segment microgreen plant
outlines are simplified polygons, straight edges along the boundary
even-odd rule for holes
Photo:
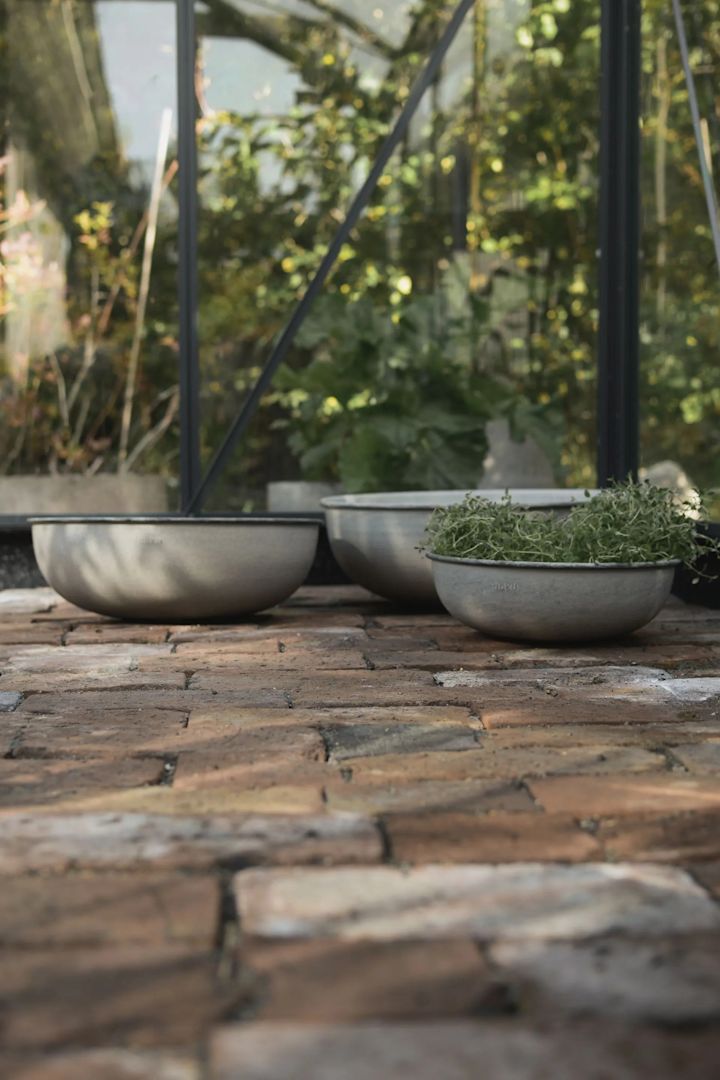
[[[529,510],[512,503],[509,493],[498,503],[468,494],[462,502],[433,512],[427,529],[425,550],[444,556],[502,561],[597,563],[641,563],[678,560],[694,570],[699,557],[712,551],[720,552],[720,542],[698,534],[690,511],[702,510],[702,499],[698,496],[691,502],[677,504],[671,491],[645,483],[628,482],[609,487],[587,501],[576,505],[564,517],[554,512]]]

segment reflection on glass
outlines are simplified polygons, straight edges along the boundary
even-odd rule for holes
[[[641,323],[642,393],[642,464],[686,491],[689,486],[720,487],[720,387],[717,372],[720,337],[720,288],[682,64],[671,7],[654,0],[645,7],[643,43],[644,96],[642,198],[643,205]],[[716,183],[720,170],[720,112],[716,87],[720,73],[720,4],[715,0],[698,0],[683,6],[702,119],[704,148]]]
[[[485,470],[486,482],[584,483],[594,480],[594,402],[599,31],[597,0],[478,0],[318,302],[300,334],[294,354],[267,397],[213,504],[260,505],[268,481],[299,479],[339,484],[349,490],[467,486],[481,478],[490,435],[495,466]],[[232,5],[205,0],[199,6],[198,134],[200,167],[200,260],[204,454],[208,456],[233,416],[324,251],[455,4],[449,0],[331,0],[233,0]]]
[[[72,509],[158,509],[167,505],[166,482],[174,480],[177,454],[176,208],[170,187],[176,168],[173,140],[175,104],[174,3],[163,0],[4,0],[0,13],[3,144],[0,157],[0,483],[3,513]],[[51,484],[29,483],[28,474],[53,474]]]

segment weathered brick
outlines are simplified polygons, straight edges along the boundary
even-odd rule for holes
[[[552,815],[533,813],[508,813],[496,812],[484,815],[440,812],[431,814],[400,814],[389,816],[386,825],[394,860],[416,864],[449,863],[505,863],[522,861],[549,862],[576,862],[597,859],[600,855],[600,848],[596,839],[580,828],[575,820],[567,815]]]
[[[368,635],[375,638],[380,642],[391,641],[393,637],[403,635],[408,640],[416,643],[414,647],[418,647],[417,642],[428,635],[440,649],[454,652],[467,651],[474,654],[495,652],[500,653],[513,650],[517,647],[513,642],[502,641],[485,637],[473,629],[457,622],[440,624],[434,623],[426,625],[422,622],[409,630],[414,632],[411,637],[408,629],[373,627],[368,629]]]
[[[368,670],[362,649],[354,648],[334,648],[327,650],[320,648],[284,648],[282,641],[276,641],[274,649],[254,649],[240,652],[226,647],[221,651],[198,649],[189,652],[189,646],[178,646],[178,651],[163,658],[162,665],[155,657],[139,661],[139,670],[152,671],[160,667],[201,674],[217,675],[224,679],[230,672],[231,678],[240,671],[253,675],[263,671],[280,672],[327,670]]]
[[[373,615],[373,624],[379,628],[392,630],[394,633],[399,628],[414,630],[420,635],[428,633],[428,628],[432,627],[433,631],[438,627],[457,627],[457,621],[445,611],[425,611],[421,613],[414,611],[404,613],[389,611],[384,612],[380,611]]]
[[[107,757],[174,754],[189,743],[189,734],[187,730],[187,714],[156,709],[138,710],[103,710],[98,709],[65,715],[21,713],[17,715],[17,727],[13,753],[18,757]]]
[[[366,617],[364,613],[341,609],[313,609],[311,617],[313,631],[321,628],[351,631],[356,628],[362,628]],[[270,628],[277,630],[293,629],[307,622],[309,618],[308,609],[302,605],[286,605],[256,616],[257,625],[261,628]]]
[[[609,647],[592,650],[562,649],[498,649],[498,643],[485,641],[481,648],[473,649],[469,646],[453,650],[441,646],[435,651],[419,649],[417,645],[404,651],[370,647],[368,657],[377,668],[421,668],[440,671],[463,670],[467,672],[478,671],[550,669],[571,670],[578,668],[635,665],[654,666],[680,673],[686,669],[701,671],[716,667],[720,659],[716,646],[700,643],[618,648]]]
[[[384,725],[377,723],[337,724],[330,722],[321,726],[333,760],[344,761],[362,757],[392,754],[411,754],[430,751],[442,751],[455,752],[478,747],[477,731],[470,726],[446,724],[394,723]]]
[[[292,596],[283,608],[293,610],[304,607],[308,607],[312,610],[319,608],[324,610],[338,607],[344,609],[357,608],[362,611],[385,610],[388,606],[386,602],[373,593],[358,585],[346,583],[338,585],[310,586],[301,586]]]
[[[123,640],[112,644],[68,645],[63,647],[35,646],[20,647],[10,652],[3,672],[36,674],[61,673],[88,674],[93,677],[109,676],[123,674],[137,669],[141,660],[158,659],[170,655],[172,646],[168,645],[132,644]]]
[[[447,725],[464,726],[479,730],[483,727],[467,708],[441,705],[428,706],[387,706],[322,709],[318,708],[294,708],[291,714],[275,708],[251,708],[214,703],[194,708],[190,711],[189,728],[197,733],[207,731],[209,737],[257,727],[286,726],[291,716],[294,725],[321,728],[358,725],[386,727],[397,724],[402,725],[415,724],[433,726]]]
[[[364,671],[319,672],[311,677],[303,673],[285,672],[276,674],[273,680],[274,692],[284,693],[298,708],[370,705],[423,705],[446,702],[449,696],[435,685],[431,674],[417,671],[397,672]],[[249,677],[241,672],[223,673],[198,673],[191,678],[190,688],[200,690],[213,689],[239,696],[244,693],[248,696],[247,704],[264,704],[259,698],[263,689],[268,693],[267,679],[256,676]],[[253,678],[258,680],[254,700],[251,687]]]
[[[89,689],[85,691],[34,693],[24,699],[17,710],[23,712],[66,715],[71,716],[77,711],[143,710],[162,709],[172,711],[189,711],[207,706],[268,707],[289,708],[289,702],[283,693],[267,687],[267,679],[265,686],[252,684],[244,690],[222,694],[211,688],[207,690],[165,690],[161,693],[148,688],[119,691],[112,689]]]
[[[419,751],[414,754],[390,753],[379,756],[355,757],[350,761],[354,779],[377,781],[382,776],[394,782],[426,780],[511,779],[567,773],[589,775],[636,771],[656,771],[665,768],[665,759],[660,755],[635,747],[612,747],[600,745],[576,748],[522,748],[512,751],[495,750],[489,740],[487,744],[473,750],[423,752]]]
[[[378,725],[384,728],[394,725],[422,725],[429,726],[449,725],[482,730],[482,725],[475,715],[468,707],[457,706],[441,702],[430,706],[404,705],[337,707],[326,709],[318,708],[304,709],[295,709],[293,715],[300,717],[312,717],[315,722],[325,729],[331,726],[337,728],[341,725]]]
[[[133,670],[123,674],[113,674],[85,672],[80,673],[56,671],[39,674],[16,671],[9,671],[0,678],[0,690],[14,690],[33,695],[50,694],[58,691],[93,692],[101,684],[103,694],[113,692],[120,694],[130,691],[147,690],[152,691],[155,695],[168,690],[182,690],[185,685],[185,678],[182,672],[158,671],[145,672]]]
[[[248,870],[235,876],[235,890],[241,923],[248,934],[266,937],[322,937],[331,935],[347,940],[430,939],[473,936],[479,939],[535,940],[580,939],[615,932],[661,937],[676,932],[677,926],[720,932],[720,910],[688,875],[672,867],[590,864],[569,866],[519,863],[510,865],[434,865],[403,869],[388,867]]]
[[[529,781],[531,792],[542,807],[549,812],[567,812],[585,817],[663,812],[668,814],[687,810],[708,811],[720,808],[720,788],[716,781],[703,778],[693,778],[669,772],[655,776],[631,774],[596,777],[556,777]]]
[[[49,588],[31,588],[27,589],[7,589],[0,591],[0,614],[4,620],[9,617],[24,616],[28,617],[41,612],[49,612],[59,604],[60,598],[56,592]]]
[[[292,672],[273,672],[272,679],[257,672],[249,674],[241,670],[230,674],[222,670],[213,672],[200,671],[193,674],[188,684],[190,690],[225,694],[231,699],[239,704],[258,707],[288,706],[290,702],[290,692],[295,680]]]
[[[301,778],[273,773],[271,769],[258,767],[249,775],[247,770],[226,770],[222,780],[212,781],[206,773],[200,776],[196,785],[176,788],[172,786],[136,788],[84,797],[81,809],[93,813],[107,812],[188,817],[270,815],[316,815],[326,811],[321,776],[316,776],[311,783],[306,770]]]
[[[128,758],[123,760],[68,760],[0,759],[0,807],[24,807],[53,805],[58,808],[77,808],[88,796],[159,783],[163,776],[163,761],[157,758],[139,759]]]
[[[674,746],[672,752],[674,757],[692,774],[707,774],[716,775],[720,780],[720,738],[715,738],[696,743],[682,743]]]
[[[289,720],[285,725],[276,724],[265,727],[254,727],[246,730],[236,729],[231,733],[220,734],[214,739],[208,737],[207,726],[193,723],[187,730],[188,740],[178,759],[174,783],[177,788],[198,786],[203,778],[213,783],[224,782],[223,777],[240,778],[246,773],[249,783],[255,772],[282,775],[286,771],[308,763],[325,762],[325,744],[319,731],[307,727],[303,728]],[[289,710],[285,715],[292,716]]]
[[[218,978],[218,957],[210,951],[184,945],[155,946],[137,945],[43,950],[6,950],[1,958],[0,1003],[3,1017],[3,1041],[6,1049],[58,1048],[69,1045],[103,1045],[121,1040],[127,1045],[148,1046],[189,1046],[205,1034],[213,1022],[220,1020],[241,996],[233,982]]]
[[[477,945],[471,940],[432,942],[347,942],[328,939],[286,941],[248,938],[243,943],[241,957],[253,1017],[266,1020],[324,1021],[409,1020],[422,1017],[435,1020],[447,1017],[478,1016],[497,1009],[500,995],[497,981],[481,957]]]
[[[438,1080],[467,1080],[480,1074],[510,1080],[578,1080],[637,1080],[648,1077],[658,1080],[715,1080],[720,1052],[720,1034],[716,1031],[684,1033],[660,1031],[655,1027],[612,1024],[607,1021],[543,1024],[527,1020],[502,1023],[472,1019],[440,1022],[331,1024],[256,1022],[221,1027],[213,1033],[211,1048],[211,1080],[331,1080],[341,1076],[345,1080]]]
[[[421,648],[416,647],[405,650],[370,647],[367,651],[367,656],[372,666],[378,670],[407,669],[420,669],[434,672],[458,670],[473,671],[500,670],[503,666],[502,655],[494,652],[482,651],[475,653],[468,651],[455,652],[436,648],[432,649]]]
[[[716,898],[720,900],[720,857],[712,861],[700,863],[691,867],[692,873],[696,880]]]
[[[1,876],[37,872],[62,872],[72,868],[88,870],[202,869],[216,862],[232,865],[271,865],[361,863],[377,861],[382,853],[379,833],[370,820],[350,814],[335,817],[282,815],[233,817],[168,817],[159,815],[86,812],[81,814],[41,815],[6,813],[1,816],[2,840],[0,847],[0,872]]]
[[[438,669],[435,676],[437,684],[452,688],[467,688],[481,691],[488,699],[499,693],[504,698],[523,691],[539,698],[543,693],[558,697],[569,691],[592,699],[627,698],[633,699],[642,696],[644,702],[651,697],[662,700],[666,698],[665,684],[671,680],[665,669],[640,666],[588,666],[569,662],[560,668],[532,667],[523,662],[518,670],[479,672],[468,670],[445,671]]]
[[[707,704],[716,706],[720,697],[720,678],[706,674],[681,678],[663,669],[639,666],[566,667],[553,669],[524,667],[516,671],[436,671],[435,678],[439,684],[457,691],[473,691],[490,703],[506,703],[513,697],[525,703],[542,700],[542,695],[551,696],[561,705],[567,700],[580,700],[594,704],[608,701],[651,705],[675,702],[682,706]]]
[[[503,701],[484,699],[478,696],[476,706],[485,727],[491,730],[520,727],[564,726],[573,727],[625,726],[678,725],[689,710],[682,704],[672,701],[666,703],[611,700],[586,700],[541,692],[534,695],[524,694],[510,695]],[[701,723],[704,715],[703,708],[693,707],[693,715],[697,723]]]
[[[116,621],[106,616],[80,608],[57,595],[57,601],[50,610],[32,615],[32,622],[69,622],[73,625],[86,624],[110,624]]]
[[[669,648],[674,644],[704,644],[714,646],[718,645],[720,626],[717,619],[706,619],[698,616],[691,619],[680,620],[674,619],[657,619],[635,634],[643,645],[650,645],[659,644]]]
[[[593,1013],[603,1018],[612,1017],[629,1020],[671,1024],[716,1024],[720,1018],[720,979],[717,972],[720,959],[720,935],[696,937],[685,935],[661,941],[606,938],[591,942],[502,943],[491,947],[491,960],[514,980],[520,980],[519,997],[530,998],[538,1011],[586,1016]]]
[[[192,1052],[143,1050],[116,1048],[77,1050],[43,1053],[41,1057],[11,1056],[0,1055],[0,1074],[7,1080],[78,1080],[82,1077],[88,1080],[201,1080],[201,1068],[199,1058]]]
[[[214,635],[220,629],[208,627],[202,629],[196,628],[191,640],[184,642],[184,632],[175,630],[171,635],[171,642],[175,643],[173,655],[177,658],[189,662],[189,667],[194,666],[196,662],[204,663],[216,658],[220,664],[227,658],[234,658],[236,664],[243,665],[248,657],[255,655],[276,657],[280,652],[281,641],[277,632],[264,630],[250,629],[241,633],[239,627],[235,632],[233,637],[216,639]],[[228,633],[228,628],[223,626],[223,632]]]
[[[536,808],[527,790],[516,783],[494,780],[469,780],[452,782],[425,780],[396,783],[382,776],[371,783],[342,780],[335,780],[324,785],[324,791],[329,809],[335,812],[352,812],[372,815],[408,812],[464,812],[479,813],[500,811],[532,813]]]
[[[61,646],[68,628],[65,624],[57,623],[19,623],[3,621],[0,625],[0,655],[7,657],[9,652],[22,645],[40,645]]]
[[[437,650],[436,634],[434,630],[419,636],[404,634],[402,630],[397,632],[368,625],[364,632],[366,636],[366,647],[377,652],[381,656],[398,651],[402,653],[411,652],[419,650]]]
[[[694,642],[682,642],[675,640],[665,640],[657,644],[647,642],[640,637],[634,635],[621,644],[597,645],[581,651],[590,658],[588,662],[592,664],[617,665],[633,664],[663,668],[672,671],[688,668],[702,668],[714,662],[714,654],[712,645]],[[576,650],[571,650],[565,654],[571,661]],[[560,656],[566,650],[558,649],[555,655]]]
[[[172,628],[171,641],[176,644],[176,654],[209,659],[212,655],[258,653],[270,656],[295,647],[302,649],[314,648],[330,650],[341,649],[364,648],[368,641],[365,630],[359,627],[316,627],[310,619],[307,625],[287,628],[261,627],[244,625],[240,626],[215,625],[189,628]]]
[[[147,623],[136,625],[125,622],[111,622],[96,624],[82,624],[74,627],[65,635],[65,644],[69,646],[118,643],[122,645],[133,644],[163,644],[167,642],[173,629],[171,625],[159,625]]]
[[[670,816],[647,815],[600,820],[597,836],[609,858],[638,861],[646,861],[688,864],[697,860],[720,858],[720,808],[713,811],[698,811],[675,814]]]
[[[595,724],[580,724],[576,723],[516,725],[491,729],[486,736],[488,746],[496,750],[513,751],[519,748],[538,747],[563,749],[601,745],[615,747],[634,746],[658,752],[686,743],[691,744],[700,743],[705,739],[720,735],[720,720],[685,720],[663,722],[662,718],[657,722],[650,721],[640,724],[606,724],[599,730]],[[619,720],[624,713],[618,715]]]
[[[211,877],[152,872],[146,873],[74,873],[68,876],[27,875],[6,881],[0,891],[0,943],[5,947],[44,947],[137,944],[156,945],[193,942],[210,949],[215,945],[220,907],[219,881]]]

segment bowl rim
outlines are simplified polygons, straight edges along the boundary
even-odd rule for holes
[[[319,528],[323,521],[307,517],[282,517],[274,515],[238,516],[206,516],[194,517],[159,513],[155,515],[147,514],[127,515],[89,514],[43,515],[32,516],[27,519],[31,526],[40,525],[61,525],[72,524],[95,525],[158,525],[185,526],[219,525],[236,527],[240,525],[260,526],[259,525],[293,527],[298,526]]]
[[[585,562],[551,562],[500,560],[488,560],[446,556],[426,551],[426,557],[432,561],[460,565],[514,569],[553,570],[584,570],[588,571],[637,570],[665,569],[674,568],[681,564],[681,559],[660,560],[651,562],[622,563],[618,562],[593,563]]]
[[[491,494],[502,495],[508,492],[522,492],[526,498],[535,494],[544,496],[543,501],[531,502],[522,499],[516,500],[517,505],[533,509],[565,509],[569,506],[585,501],[586,492],[596,494],[601,489],[591,488],[497,488],[480,489],[476,488],[446,489],[361,493],[348,493],[323,497],[319,504],[325,509],[333,509],[359,511],[431,511],[436,508],[443,508],[454,504],[447,502],[404,502],[413,496],[443,499],[452,495],[458,503],[468,494],[481,497]]]

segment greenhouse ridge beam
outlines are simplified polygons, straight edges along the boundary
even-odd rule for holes
[[[601,27],[600,263],[599,300],[600,316],[598,370],[598,484],[637,475],[639,463],[639,245],[640,223],[639,166],[640,139],[640,0],[602,0]]]
[[[228,462],[238,442],[256,413],[263,395],[269,387],[275,373],[285,358],[313,303],[321,291],[344,243],[348,240],[389,160],[403,137],[422,98],[434,79],[467,14],[476,0],[461,0],[436,45],[424,69],[418,78],[393,128],[384,141],[366,179],[353,200],[345,218],[335,235],[318,269],[274,347],[257,381],[211,462],[206,474],[196,491],[182,506],[186,513],[199,513],[207,496]]]

